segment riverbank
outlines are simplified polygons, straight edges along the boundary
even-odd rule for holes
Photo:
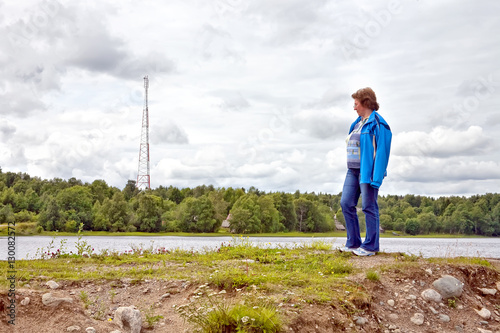
[[[265,325],[276,328],[268,332],[325,332],[340,331],[363,332],[434,332],[451,331],[476,332],[480,329],[494,332],[499,330],[500,278],[497,260],[477,258],[425,258],[401,253],[382,253],[372,257],[358,257],[332,249],[330,244],[318,241],[291,249],[254,247],[243,237],[238,243],[223,245],[211,252],[201,253],[185,250],[137,249],[127,254],[120,254],[111,252],[88,256],[61,254],[52,259],[18,261],[16,288],[17,297],[16,328],[23,332],[66,332],[77,327],[83,332],[89,327],[94,327],[97,332],[128,331],[119,327],[119,309],[135,306],[141,320],[142,332],[193,332],[200,324],[215,325],[223,315],[229,324],[259,327]],[[460,295],[432,300],[423,297],[423,291],[434,288],[433,283],[444,275],[452,276],[463,284]],[[0,307],[7,308],[7,281],[1,280]],[[0,270],[7,271],[6,262],[0,262]],[[3,317],[0,330],[8,328]]]

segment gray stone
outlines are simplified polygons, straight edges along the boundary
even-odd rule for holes
[[[368,321],[367,319],[363,317],[358,316],[353,318],[356,324],[357,325],[361,326],[365,325]]]
[[[421,293],[421,297],[425,300],[428,301],[432,301],[438,303],[442,301],[442,297],[440,293],[439,293],[433,289],[426,289]]]
[[[493,295],[493,297],[496,293],[498,291],[495,289],[482,288],[478,288],[482,293],[484,295]]]
[[[387,328],[390,330],[394,330],[397,329],[397,326],[395,325],[391,325]]]
[[[160,300],[164,300],[166,298],[170,298],[171,296],[171,294],[169,293],[167,293],[163,295],[160,297]]]
[[[448,275],[443,275],[441,278],[433,282],[433,287],[440,293],[443,298],[447,299],[453,297],[457,297],[461,296],[463,289],[463,283],[459,280],[452,276]]]
[[[419,326],[423,324],[424,322],[424,315],[421,313],[415,313],[411,319],[410,319],[415,325],[419,325]]]
[[[77,332],[81,330],[81,328],[79,326],[75,325],[69,327],[65,330],[68,332]]]
[[[20,303],[21,305],[25,306],[29,304],[30,303],[30,299],[29,297],[25,297]]]
[[[56,282],[51,280],[49,281],[47,281],[46,284],[50,289],[57,289],[61,286]]]
[[[434,307],[430,306],[429,308],[432,313],[436,315],[439,313]]]
[[[399,319],[399,316],[397,314],[393,313],[392,313],[388,315],[388,317],[390,320],[394,320],[395,321]]]
[[[89,333],[96,333],[96,332],[95,328],[91,327],[87,327],[89,328],[86,328],[86,332]]]
[[[390,298],[387,302],[388,305],[392,307],[395,305],[395,301],[391,299]]]
[[[74,302],[72,298],[62,298],[53,296],[51,293],[47,293],[43,295],[42,296],[42,303],[47,306],[55,307],[60,305],[60,304],[64,302],[70,303]]]
[[[478,328],[478,331],[481,333],[494,333],[490,330],[482,329],[483,328]]]
[[[440,321],[443,322],[448,323],[446,322],[450,322],[450,318],[449,316],[444,314],[441,314],[438,316]]]
[[[491,312],[487,309],[483,307],[481,310],[474,309],[478,315],[482,318],[486,320],[489,320],[491,317]]]
[[[142,324],[142,320],[141,316],[140,311],[133,307],[119,307],[115,312],[114,319],[120,327],[122,329],[129,327],[131,333],[140,333]]]

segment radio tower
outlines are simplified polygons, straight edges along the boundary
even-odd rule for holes
[[[149,82],[147,74],[144,78],[144,82],[145,96],[143,112],[142,121],[141,138],[139,156],[138,170],[137,183],[137,187],[139,190],[146,189],[150,189],[150,169],[149,146],[149,126],[148,103],[148,90]]]

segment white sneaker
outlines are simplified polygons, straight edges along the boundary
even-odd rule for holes
[[[372,256],[376,254],[376,252],[366,250],[362,248],[357,248],[359,249],[355,249],[352,251],[355,255],[360,256]]]
[[[359,248],[350,248],[346,246],[345,246],[341,248],[339,248],[340,253],[341,252],[352,252],[358,249]]]

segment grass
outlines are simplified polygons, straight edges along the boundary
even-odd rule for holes
[[[355,268],[351,263],[352,256],[332,249],[332,243],[321,241],[297,244],[292,247],[271,247],[253,245],[249,238],[241,236],[222,243],[214,250],[198,252],[190,250],[155,248],[152,243],[150,247],[136,247],[125,253],[121,253],[107,250],[100,253],[87,252],[85,239],[79,237],[82,253],[67,253],[64,249],[42,259],[30,260],[18,260],[16,264],[18,288],[27,283],[36,285],[48,279],[70,281],[91,281],[97,284],[108,281],[112,282],[127,278],[131,284],[147,280],[187,280],[195,284],[206,286],[195,303],[198,315],[189,307],[179,310],[181,315],[205,332],[220,332],[224,329],[243,332],[278,332],[285,320],[277,310],[276,304],[282,303],[300,307],[310,304],[322,304],[341,309],[348,314],[353,314],[370,305],[370,297],[362,286],[347,278],[352,274],[362,272],[364,268]],[[380,276],[389,270],[403,270],[420,265],[419,261],[424,259],[420,256],[396,253],[379,255],[395,256],[396,262],[389,267],[380,267],[376,270],[370,269],[365,272],[367,280],[376,282],[380,280]],[[489,265],[489,261],[479,258],[447,258],[445,262],[454,264]],[[243,302],[229,303],[222,300],[223,294],[213,295],[213,291],[222,291],[235,294],[239,291],[246,295]],[[146,320],[149,327],[153,327],[161,318],[148,311]],[[94,301],[83,290],[79,296],[87,309]],[[0,279],[0,290],[7,289],[8,279]],[[8,262],[0,261],[0,270],[7,271]],[[98,310],[94,317],[103,319],[104,313]],[[111,302],[116,294],[112,288],[109,294]],[[54,244],[50,243],[48,248],[54,248]]]

